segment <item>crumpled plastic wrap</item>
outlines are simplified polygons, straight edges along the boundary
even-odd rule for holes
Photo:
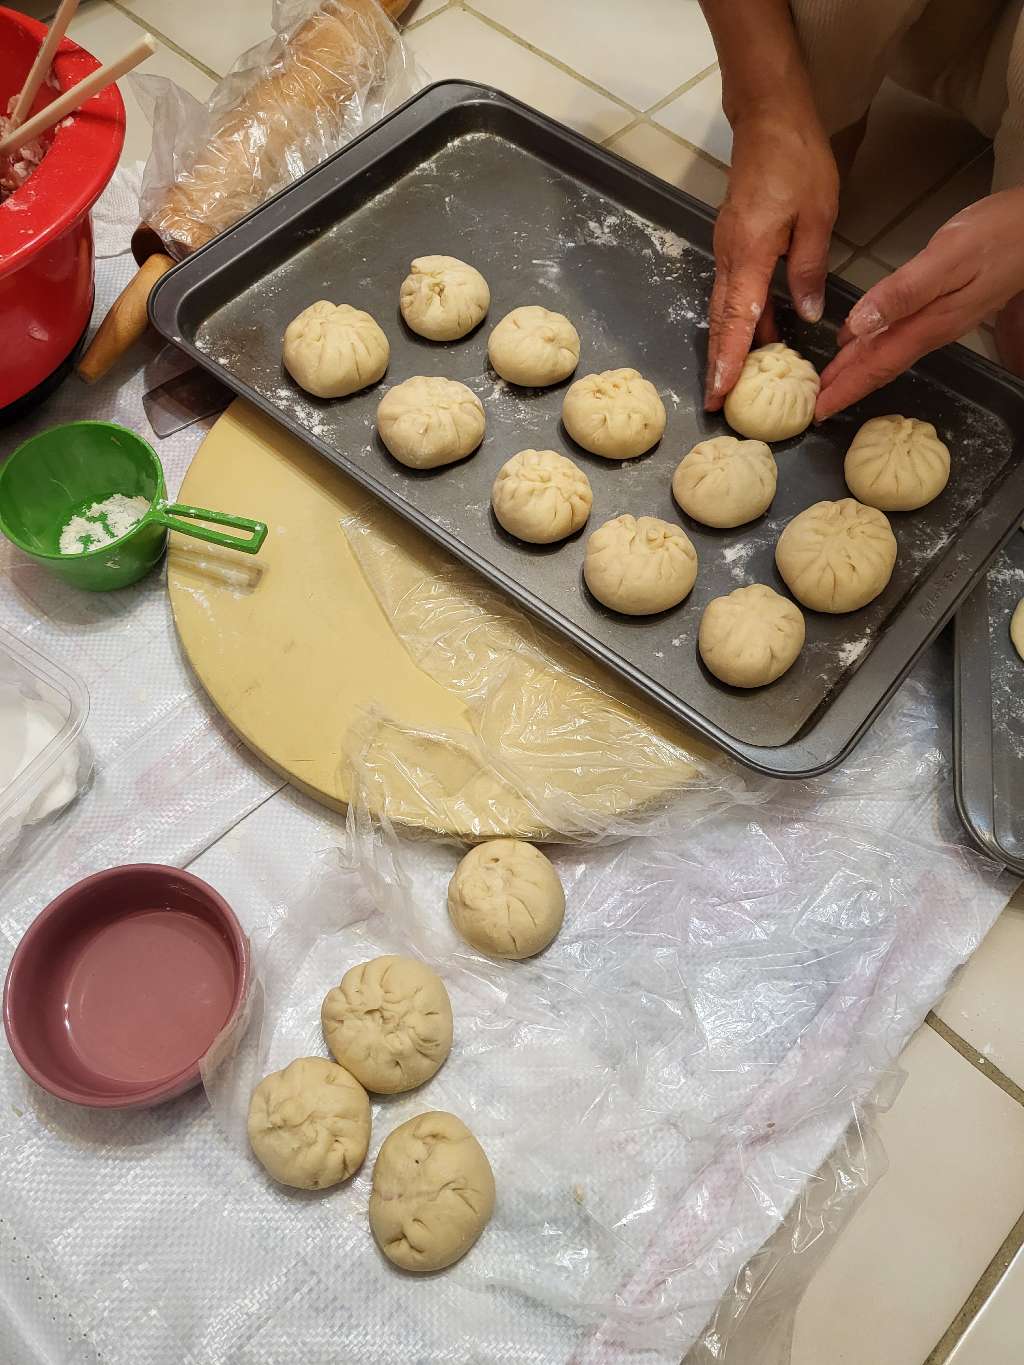
[[[739,769],[694,735],[682,731],[626,693],[610,675],[593,671],[600,684],[581,673],[578,653],[535,624],[501,595],[424,538],[390,535],[396,514],[369,502],[342,523],[344,531],[376,596],[417,663],[464,702],[472,734],[429,734],[394,725],[389,717],[376,712],[346,741],[351,787],[364,790],[369,807],[389,818],[416,810],[418,827],[434,834],[453,830],[481,836],[497,829],[524,837],[593,842],[651,830],[663,819],[674,794],[685,786],[694,813],[739,797],[746,785]]]
[[[272,26],[277,36],[244,53],[203,104],[166,78],[141,75],[131,77],[133,89],[153,125],[153,145],[144,176],[140,204],[142,218],[161,238],[165,248],[180,259],[311,168],[411,95],[422,84],[389,16],[405,7],[393,0],[274,0]]]
[[[871,1120],[899,1091],[898,1055],[955,968],[979,942],[1011,886],[995,867],[969,849],[952,814],[949,722],[936,698],[948,699],[948,659],[934,650],[843,769],[811,782],[738,781],[730,766],[675,746],[567,667],[566,693],[542,683],[549,642],[448,560],[440,580],[371,535],[378,514],[367,512],[344,526],[413,657],[466,699],[481,750],[550,830],[568,830],[573,841],[547,847],[567,891],[566,923],[551,948],[527,963],[490,962],[460,941],[446,915],[446,885],[466,845],[422,838],[391,823],[383,793],[395,774],[393,747],[404,731],[379,715],[352,737],[354,793],[343,850],[326,853],[310,885],[255,954],[261,984],[247,1037],[223,1040],[204,1075],[216,1119],[239,1154],[245,1153],[245,1116],[252,1085],[298,1055],[324,1054],[319,1003],[351,965],[383,953],[414,953],[440,971],[452,996],[456,1041],[446,1066],[420,1090],[375,1101],[368,1162],[348,1185],[293,1212],[291,1231],[329,1237],[345,1264],[347,1313],[315,1292],[287,1328],[297,1359],[329,1336],[360,1362],[529,1360],[617,1365],[678,1361],[690,1349],[699,1365],[764,1365],[772,1342],[786,1360],[789,1324],[804,1285],[884,1163]],[[422,1280],[396,1273],[375,1249],[366,1221],[373,1159],[387,1133],[408,1118],[434,1107],[457,1113],[481,1140],[495,1171],[499,1199],[493,1221],[473,1251],[451,1271]],[[616,774],[625,754],[680,762],[681,790],[630,813],[621,775],[609,781],[611,803],[571,789],[575,744],[579,762]],[[612,726],[625,747],[595,752],[571,722],[575,705],[581,728]],[[425,807],[444,805],[422,749],[406,780],[423,782]],[[542,737],[544,717],[562,718],[532,772],[528,739]],[[280,1204],[250,1155],[254,1199]]]

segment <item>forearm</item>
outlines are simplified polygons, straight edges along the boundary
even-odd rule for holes
[[[788,0],[700,0],[718,52],[722,72],[724,112],[733,128],[748,115],[795,107],[808,116],[817,118],[810,84],[793,23]]]

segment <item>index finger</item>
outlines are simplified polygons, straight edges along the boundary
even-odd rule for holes
[[[884,333],[855,339],[847,343],[822,373],[820,390],[816,406],[815,421],[822,421],[888,383],[910,368],[918,359],[941,343],[941,338],[935,336],[932,317],[923,314],[892,326]]]
[[[749,260],[717,276],[710,304],[709,370],[705,404],[706,411],[720,410],[726,396],[736,383],[767,302],[771,279],[778,258],[761,257]]]

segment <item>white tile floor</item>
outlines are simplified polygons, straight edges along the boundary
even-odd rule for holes
[[[908,1082],[881,1127],[891,1167],[865,1201],[806,1293],[796,1324],[793,1365],[1023,1365],[1024,1359],[1024,1038],[1020,984],[1024,977],[1024,898],[1016,900],[903,1056]],[[499,85],[715,206],[724,198],[731,139],[719,107],[720,87],[713,48],[695,0],[418,0],[407,10],[408,44],[431,77],[464,76]],[[916,252],[947,217],[986,189],[988,155],[980,137],[956,119],[889,85],[876,108],[863,154],[847,188],[831,262],[849,280],[865,288]],[[85,0],[71,33],[100,57],[110,57],[144,24],[165,41],[146,69],[170,77],[201,98],[244,49],[269,36],[270,0]],[[150,132],[130,95],[127,158],[144,156]],[[983,326],[964,341],[993,356],[991,333]],[[766,1365],[755,1344],[742,1365]],[[22,7],[45,14],[48,0],[26,0]]]

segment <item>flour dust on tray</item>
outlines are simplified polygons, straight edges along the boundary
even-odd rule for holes
[[[87,510],[73,515],[62,529],[59,541],[60,553],[67,555],[82,554],[112,543],[128,533],[140,522],[150,508],[150,501],[145,497],[114,494],[100,502],[92,503]]]

